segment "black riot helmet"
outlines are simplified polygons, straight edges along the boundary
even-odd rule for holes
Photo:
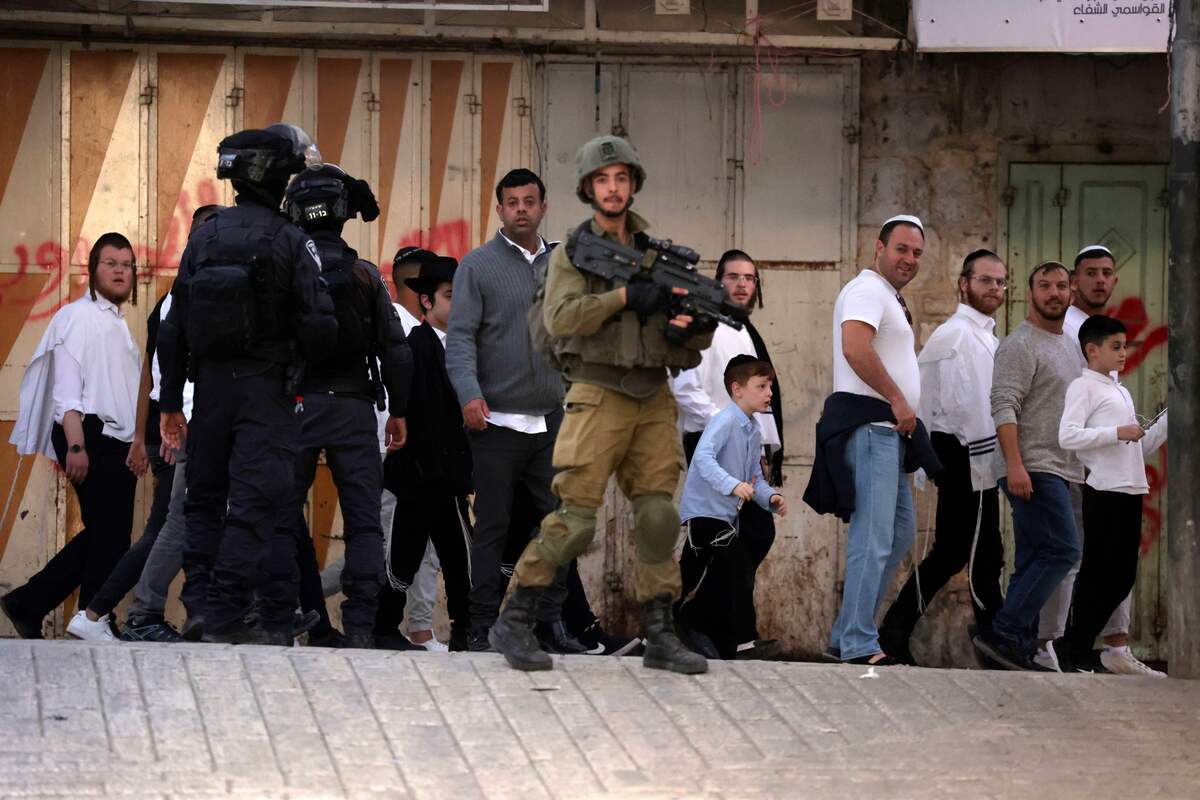
[[[359,215],[366,223],[380,216],[378,204],[367,182],[350,176],[337,166],[330,164],[314,164],[302,170],[290,181],[285,194],[283,208],[285,215],[295,224],[305,230],[327,229],[339,232],[346,221]]]
[[[217,178],[231,180],[236,184],[257,186],[274,193],[285,185],[289,176],[303,169],[307,163],[319,161],[320,155],[308,134],[294,125],[278,123],[261,130],[251,129],[241,131],[223,139],[218,146]]]

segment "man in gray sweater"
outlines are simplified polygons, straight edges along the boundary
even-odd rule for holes
[[[446,368],[464,415],[473,462],[475,528],[470,551],[470,649],[488,650],[487,634],[496,618],[507,581],[500,569],[517,485],[526,487],[539,519],[556,509],[557,499],[549,489],[553,477],[552,454],[563,411],[564,386],[560,373],[531,345],[527,315],[552,249],[537,231],[545,210],[545,187],[536,174],[520,168],[503,176],[496,189],[501,228],[493,238],[463,257],[453,280],[453,307],[446,343]],[[538,621],[566,636],[560,620],[565,587],[561,580],[543,596]]]
[[[1014,510],[1015,566],[1002,609],[995,617],[991,631],[981,631],[974,639],[975,646],[987,657],[1006,669],[1048,671],[1033,661],[1039,612],[1060,581],[1082,554],[1067,483],[1082,481],[1082,468],[1074,455],[1058,446],[1058,431],[1067,387],[1078,374],[1078,344],[1063,334],[1063,319],[1071,300],[1069,271],[1059,262],[1049,261],[1036,266],[1029,276],[1028,317],[1000,344],[996,353],[991,396],[992,413],[1007,471],[999,483]]]

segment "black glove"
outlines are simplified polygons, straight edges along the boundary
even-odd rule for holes
[[[665,291],[651,280],[634,280],[626,285],[626,308],[636,312],[643,321],[651,315],[664,307],[666,303]]]

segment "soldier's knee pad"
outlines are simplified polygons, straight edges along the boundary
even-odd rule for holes
[[[678,511],[669,495],[661,493],[653,493],[636,497],[633,502],[635,523],[635,534],[639,552],[639,559],[647,563],[659,563],[671,559],[679,532],[680,520]]]
[[[580,556],[587,548],[594,537],[597,513],[595,508],[564,504],[543,523],[537,542],[539,547],[548,558],[557,564],[562,564]]]

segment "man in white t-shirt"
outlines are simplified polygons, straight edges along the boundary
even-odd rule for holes
[[[916,428],[921,386],[910,313],[899,291],[917,275],[924,246],[923,226],[917,217],[902,214],[885,222],[876,241],[874,266],[861,272],[841,290],[834,307],[834,392],[880,400],[878,419],[867,419],[850,434],[844,453],[852,475],[855,506],[850,516],[842,606],[831,633],[831,649],[845,662],[880,665],[897,663],[880,649],[874,615],[890,580],[915,536],[915,519],[910,487],[902,466],[910,435]]]

